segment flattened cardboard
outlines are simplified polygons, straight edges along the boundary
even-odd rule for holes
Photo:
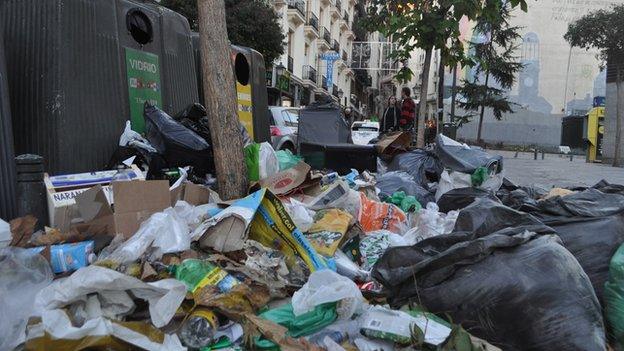
[[[292,168],[285,170],[265,179],[260,179],[259,184],[263,187],[268,188],[273,194],[278,195],[286,194],[301,185],[306,179],[310,171],[311,167],[302,161]]]
[[[407,151],[410,145],[411,141],[411,134],[407,132],[395,132],[384,135],[375,145],[376,150],[379,155],[385,155],[392,156],[398,153],[402,152]]]
[[[206,186],[196,184],[189,182],[187,182],[171,190],[171,206],[175,206],[175,202],[182,200],[192,205],[197,206],[209,203],[216,203],[221,202],[219,195],[213,190]]]

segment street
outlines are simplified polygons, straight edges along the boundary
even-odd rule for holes
[[[603,179],[611,183],[624,184],[624,170],[620,168],[614,168],[607,164],[595,163],[586,163],[584,156],[574,156],[571,162],[568,156],[562,156],[554,154],[546,154],[544,160],[541,159],[541,154],[538,154],[538,160],[534,160],[533,153],[519,153],[517,158],[514,158],[515,152],[488,150],[489,153],[502,155],[504,158],[504,171],[507,178],[519,185],[539,185],[546,188],[556,187],[577,186],[591,186]]]

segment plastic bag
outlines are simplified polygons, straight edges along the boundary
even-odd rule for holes
[[[259,144],[253,143],[245,147],[244,151],[249,181],[257,181],[261,179],[265,179],[279,172],[279,162],[275,152],[270,144],[265,142]]]
[[[119,142],[119,146],[129,147],[134,147],[142,149],[149,153],[154,153],[158,152],[142,135],[131,129],[131,122],[127,120],[124,131],[120,137]]]
[[[423,187],[427,187],[428,183],[437,182],[443,170],[443,167],[437,156],[433,153],[421,149],[417,149],[412,151],[396,155],[388,166],[387,171],[403,171],[409,173],[417,184]]]
[[[310,276],[307,283],[293,295],[292,300],[293,312],[295,316],[300,316],[311,311],[316,307],[331,302],[338,302],[336,310],[339,318],[344,319],[350,319],[356,312],[361,311],[364,303],[364,299],[359,289],[355,283],[349,279],[339,274],[327,269],[313,272]]]
[[[0,310],[2,314],[0,321],[0,350],[12,350],[24,341],[27,322],[30,316],[37,312],[33,308],[36,294],[52,282],[53,274],[49,264],[43,256],[28,251],[28,250],[14,247],[0,248]]]
[[[407,231],[403,237],[408,245],[413,245],[425,239],[444,234],[448,234],[452,232],[456,222],[459,212],[455,211],[451,211],[447,214],[439,212],[438,206],[434,203],[429,203],[425,209],[423,209],[416,214],[415,227]]]
[[[244,149],[244,154],[247,171],[249,181],[258,181],[260,178],[259,170],[260,168],[259,163],[260,165],[260,144],[254,143],[247,145]]]
[[[286,150],[280,150],[276,151],[276,156],[278,160],[279,164],[279,172],[293,167],[304,159],[300,156],[294,155],[290,150]]]
[[[144,114],[146,123],[146,136],[151,144],[159,153],[163,155],[168,167],[179,167],[192,166],[195,172],[198,174],[214,173],[214,162],[211,145],[202,137],[173,119],[163,111],[146,103],[144,110]]]
[[[473,187],[473,178],[471,174],[454,171],[450,171],[444,170],[440,178],[435,196],[437,202],[440,199],[442,195],[454,189],[460,188]],[[503,178],[502,173],[496,174],[492,174],[480,184],[479,188],[490,190],[494,192],[498,191],[502,184]]]
[[[372,274],[388,290],[390,306],[398,307],[411,301],[420,303],[432,313],[444,313],[475,335],[507,350],[604,350],[606,346],[600,306],[588,278],[576,260],[562,245],[560,240],[553,231],[531,215],[513,210],[488,199],[477,199],[473,204],[461,211],[453,233],[428,239],[410,247],[390,248],[378,261]],[[537,261],[540,268],[535,270]]]
[[[380,230],[388,230],[395,233],[403,233],[406,229],[406,223],[407,217],[403,211],[395,205],[373,201],[368,199],[364,194],[360,193],[360,210],[358,218],[361,225],[365,232],[368,232]]]
[[[304,203],[298,201],[293,198],[289,198],[289,202],[284,202],[284,205],[288,213],[297,227],[303,232],[307,232],[314,222],[315,211],[307,208]]]
[[[122,264],[137,261],[144,253],[149,253],[150,260],[160,259],[163,254],[190,250],[190,232],[188,224],[180,217],[173,208],[168,208],[163,211],[155,213],[142,223],[138,231],[131,237],[121,245],[107,257],[100,255],[99,260],[111,260]]]
[[[280,167],[278,159],[274,149],[268,142],[264,142],[260,144],[259,155],[259,179],[265,179],[272,176],[280,171]]]
[[[472,203],[477,198],[488,198],[494,201],[499,201],[497,197],[489,190],[471,187],[459,188],[453,189],[445,193],[438,199],[437,204],[441,212],[446,212],[463,209]]]
[[[561,238],[565,247],[574,255],[589,277],[600,301],[603,296],[604,285],[608,278],[609,264],[611,258],[624,241],[624,196],[617,194],[606,194],[594,189],[589,189],[582,192],[561,197],[554,197],[538,202],[538,211],[530,213],[538,218],[545,224],[553,228]]]
[[[435,153],[445,167],[455,171],[472,174],[478,167],[485,167],[489,173],[500,173],[503,169],[503,157],[498,155],[493,156],[482,150],[481,148],[473,147],[460,143],[441,134],[436,137],[436,142]]]
[[[311,310],[305,313],[298,315],[294,315],[294,307],[292,303],[288,303],[279,307],[267,311],[260,314],[260,317],[269,320],[285,327],[288,329],[288,334],[292,337],[297,337],[309,335],[314,333],[333,323],[337,318],[336,307],[336,303],[328,303],[316,306]]]
[[[379,197],[383,200],[384,198],[392,196],[395,192],[404,191],[406,195],[414,196],[418,202],[424,206],[429,202],[435,201],[435,193],[428,190],[416,182],[411,175],[403,171],[393,171],[384,174],[379,177],[375,185],[379,190]]]
[[[624,346],[624,245],[621,245],[611,259],[609,269],[609,279],[605,284],[604,292],[605,310],[605,315],[612,337],[611,339],[616,343],[616,350]]]
[[[406,195],[404,191],[399,191],[394,193],[389,197],[388,197],[383,201],[385,202],[393,204],[399,207],[402,211],[407,212],[418,212],[422,208],[421,204],[417,201],[415,197],[410,195]]]

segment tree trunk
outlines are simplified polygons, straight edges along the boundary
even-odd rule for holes
[[[453,68],[453,75],[451,97],[451,107],[450,114],[451,114],[450,118],[450,122],[454,125],[455,113],[456,94],[457,76],[457,66],[456,64]]]
[[[438,123],[436,123],[437,130],[437,134],[441,134],[443,130],[444,116],[444,83],[445,67],[443,64],[444,61],[442,55],[442,51],[440,54],[440,59],[438,71],[438,105],[437,103],[438,111]]]
[[[422,148],[425,146],[425,117],[427,109],[427,104],[428,86],[430,70],[431,61],[433,49],[431,48],[426,50],[424,63],[422,73],[419,101],[419,109],[417,118],[415,121],[415,126],[417,130],[417,134],[416,143],[417,147]]]
[[[480,146],[482,143],[482,130],[484,115],[484,111],[485,107],[482,103],[480,111],[478,128],[477,137],[477,142]],[[487,70],[484,84],[487,94],[487,90],[489,78],[489,73]]]
[[[621,66],[618,62],[616,70],[616,95],[617,93],[616,102],[616,119],[614,151],[614,155],[613,166],[617,167],[621,166],[620,157],[621,140],[622,108],[622,99],[621,95],[622,91],[621,87],[622,75],[622,71]]]
[[[247,173],[244,159],[242,135],[239,128],[239,121],[237,113],[237,97],[233,67],[230,56],[230,44],[228,40],[225,18],[225,7],[224,0],[198,0],[198,16],[200,39],[200,46],[204,95],[212,142],[218,188],[221,198],[227,200],[246,196],[248,189]]]

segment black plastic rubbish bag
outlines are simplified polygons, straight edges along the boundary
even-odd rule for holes
[[[443,194],[437,202],[440,212],[446,213],[450,211],[462,209],[473,203],[476,198],[488,198],[494,201],[499,201],[498,199],[490,190],[472,187],[467,187],[465,188],[459,188],[453,189]]]
[[[602,301],[605,282],[608,278],[608,272],[610,259],[618,248],[624,241],[624,195],[604,193],[595,189],[589,189],[582,192],[561,197],[554,197],[538,202],[539,212],[532,213],[545,224],[553,228],[561,238],[565,247],[574,255],[589,277],[598,297]]]
[[[507,350],[605,350],[605,332],[599,304],[589,279],[571,253],[566,250],[551,229],[532,216],[506,207],[490,199],[479,198],[472,205],[461,211],[453,233],[427,239],[413,246],[389,248],[375,265],[372,272],[374,279],[382,283],[387,290],[391,306],[395,308],[410,302],[421,304],[431,312],[449,316],[472,334]]]
[[[392,196],[392,194],[398,191],[404,191],[408,195],[414,196],[423,207],[430,202],[435,202],[435,192],[426,189],[414,181],[413,177],[408,173],[401,171],[391,171],[380,176],[377,180],[376,187],[380,190],[379,197],[382,199]]]
[[[426,188],[430,182],[435,182],[439,181],[443,168],[442,164],[439,160],[436,155],[428,151],[420,149],[417,149],[412,151],[396,155],[387,167],[387,171],[403,171],[409,173],[413,178],[416,183]]]
[[[151,144],[162,154],[167,163],[167,167],[173,167],[192,166],[198,174],[214,173],[214,162],[211,145],[206,140],[196,133],[173,119],[163,111],[146,103],[144,110],[144,114],[146,122],[146,135]]]
[[[503,168],[503,157],[499,155],[494,156],[489,154],[482,149],[477,147],[469,147],[445,136],[441,134],[436,137],[435,153],[445,167],[455,171],[473,174],[478,167],[485,167],[492,173],[500,173]]]

